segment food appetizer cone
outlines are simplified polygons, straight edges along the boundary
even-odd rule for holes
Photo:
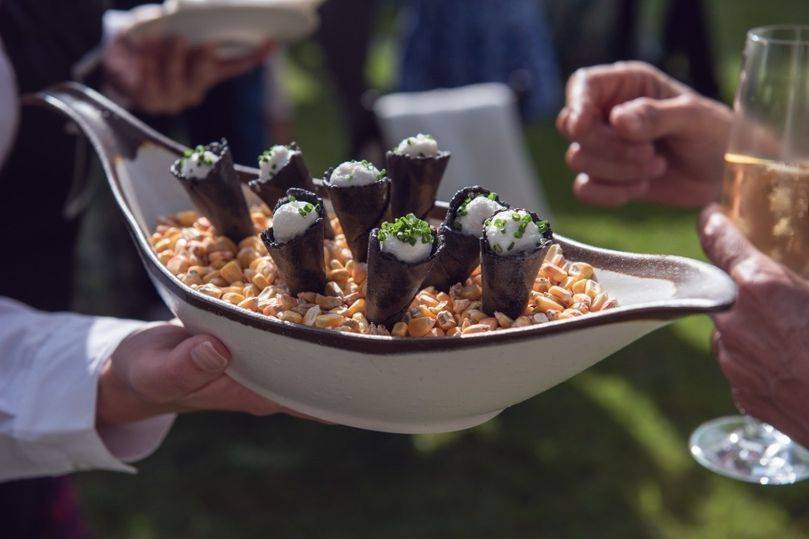
[[[428,135],[419,135],[404,139],[394,150],[386,152],[386,165],[391,184],[390,204],[388,218],[392,219],[412,213],[420,218],[424,219],[435,203],[437,192],[450,158],[450,152],[439,151],[434,139]]]
[[[348,245],[354,259],[359,262],[365,262],[367,258],[369,234],[383,219],[388,203],[390,180],[380,171],[366,161],[359,162],[353,161],[344,163],[333,169],[329,169],[324,175],[324,187],[342,227]]]
[[[325,216],[322,200],[312,192],[297,188],[291,188],[286,191],[286,196],[277,201],[274,209],[273,226],[262,232],[261,237],[283,280],[289,288],[292,296],[303,291],[322,292],[326,284],[325,266],[323,245]]]
[[[471,186],[459,190],[450,201],[446,216],[438,231],[444,237],[445,247],[440,255],[435,260],[424,286],[434,286],[437,290],[447,291],[456,283],[463,283],[480,263],[480,238],[482,234],[483,222],[496,212],[510,206],[500,200],[497,194],[479,186]],[[480,196],[483,200],[475,201]]]
[[[198,146],[193,150],[187,150],[184,156],[173,164],[170,171],[186,190],[198,210],[207,217],[218,233],[227,237],[236,242],[256,233],[254,228],[239,180],[234,167],[232,156],[225,139],[218,142],[213,142],[205,146]]]
[[[269,208],[273,208],[280,199],[284,196],[289,188],[300,188],[315,193],[316,189],[300,148],[295,141],[287,145],[276,145],[261,154],[258,160],[260,174],[258,178],[249,182],[248,186]],[[325,217],[325,233],[327,238],[334,238],[334,233],[327,217]]]
[[[482,308],[484,312],[491,315],[499,311],[512,318],[516,318],[522,315],[530,296],[536,276],[548,249],[553,241],[552,231],[547,221],[543,221],[534,213],[529,213],[524,210],[514,210],[509,209],[497,213],[486,222],[480,242],[482,279]],[[520,219],[512,218],[515,213]]]
[[[410,214],[391,223],[387,222],[372,231],[369,243],[368,254],[366,305],[366,317],[370,322],[383,325],[389,328],[395,323],[400,320],[422,285],[436,256],[440,254],[444,247],[443,238],[425,222]]]

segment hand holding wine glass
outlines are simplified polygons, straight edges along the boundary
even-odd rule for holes
[[[714,355],[730,384],[734,401],[740,410],[777,428],[805,446],[809,446],[809,401],[805,397],[809,384],[809,334],[806,316],[809,303],[809,282],[756,249],[742,233],[716,205],[711,205],[702,212],[698,229],[704,250],[711,261],[731,275],[737,284],[739,292],[736,304],[731,311],[714,316],[716,330],[713,336]]]

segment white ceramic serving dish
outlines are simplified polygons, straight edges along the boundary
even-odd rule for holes
[[[735,286],[726,274],[711,265],[680,257],[630,254],[591,247],[560,236],[556,237],[569,259],[589,262],[596,267],[599,280],[618,301],[620,307],[574,319],[457,338],[408,339],[348,334],[274,321],[213,299],[186,287],[161,265],[146,240],[158,217],[192,207],[186,193],[167,171],[184,147],[154,132],[94,91],[77,84],[66,84],[27,98],[28,103],[45,104],[72,118],[87,135],[101,158],[109,183],[150,276],[169,309],[194,333],[205,332],[219,337],[235,357],[228,373],[242,384],[287,407],[330,422],[388,432],[423,433],[459,430],[483,423],[510,406],[534,396],[579,373],[647,333],[685,315],[726,310],[735,300]],[[258,173],[253,169],[238,167],[244,181]],[[439,219],[447,206],[439,202],[432,215]]]
[[[129,35],[137,39],[147,37],[182,36],[192,45],[214,44],[220,57],[232,57],[248,53],[264,42],[270,40],[281,44],[301,39],[312,33],[318,25],[317,3],[312,0],[224,0],[215,1],[185,0],[173,0],[157,6],[151,5],[135,8],[135,12],[144,13],[127,30]]]

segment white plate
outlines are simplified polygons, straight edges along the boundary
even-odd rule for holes
[[[141,18],[128,29],[128,34],[135,39],[159,36],[182,36],[192,45],[215,44],[220,57],[231,57],[246,54],[267,40],[284,43],[301,39],[311,34],[317,27],[318,17],[311,1],[276,0],[260,2],[194,3],[177,7],[171,4],[150,11],[149,16]]]

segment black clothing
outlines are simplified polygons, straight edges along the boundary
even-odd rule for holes
[[[50,310],[69,309],[73,286],[73,262],[77,223],[64,217],[63,208],[72,182],[75,163],[76,138],[66,133],[64,120],[49,111],[24,108],[21,114],[19,129],[7,161],[0,171],[0,233],[7,253],[17,253],[14,265],[4,265],[0,271],[0,296],[9,296],[41,309]],[[96,47],[101,39],[104,4],[102,0],[83,0],[79,2],[66,2],[62,0],[3,0],[0,4],[0,38],[14,69],[20,94],[36,91],[58,82],[70,79],[73,66],[89,51]],[[44,240],[48,248],[35,248]]]

